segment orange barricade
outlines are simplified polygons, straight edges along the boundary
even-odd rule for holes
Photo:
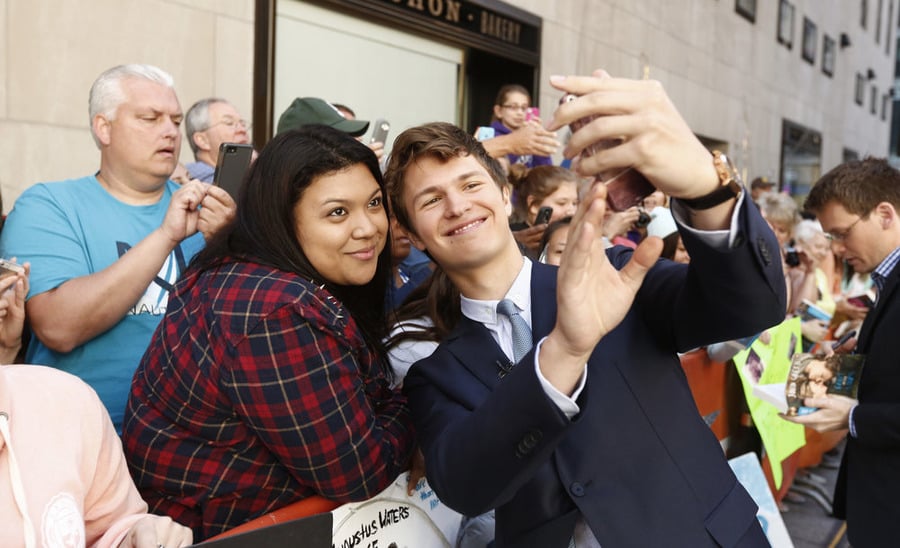
[[[319,496],[312,496],[289,505],[259,517],[213,537],[207,540],[216,540],[253,530],[300,518],[331,511],[342,504]]]
[[[847,430],[821,433],[809,428],[805,429],[806,444],[798,450],[799,457],[798,467],[803,468],[812,468],[817,466],[821,463],[823,455],[838,445],[847,434]]]
[[[782,477],[781,488],[778,490],[775,489],[770,460],[768,456],[764,456],[761,463],[763,471],[770,489],[776,502],[780,503],[792,485],[798,469],[798,464],[800,460],[800,454],[803,450],[802,446],[801,448],[794,452],[781,463],[782,467]]]
[[[711,361],[704,347],[681,355],[681,363],[697,407],[702,416],[711,418],[716,415],[710,426],[719,441],[725,440],[729,435],[728,408],[726,404],[726,364]]]

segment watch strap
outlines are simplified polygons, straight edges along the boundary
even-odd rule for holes
[[[714,207],[738,196],[743,188],[740,182],[740,177],[728,158],[718,150],[712,152],[714,165],[719,179],[719,186],[711,192],[705,195],[691,199],[680,198],[679,201],[691,209],[696,210],[705,210]]]

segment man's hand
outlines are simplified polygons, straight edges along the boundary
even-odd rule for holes
[[[607,259],[600,231],[606,205],[606,190],[604,184],[594,183],[573,218],[569,240],[562,257],[558,274],[557,297],[558,309],[556,325],[541,347],[539,362],[543,376],[564,394],[571,394],[587,360],[596,345],[605,335],[619,324],[628,312],[648,270],[654,265],[662,250],[662,240],[654,237],[646,238],[637,248],[632,257],[622,270],[617,270]]]
[[[177,548],[191,545],[193,541],[193,535],[190,529],[179,524],[168,517],[162,516],[149,515],[134,524],[120,543],[118,548]]]
[[[25,316],[25,298],[29,289],[30,263],[24,263],[25,273],[0,279],[0,365],[11,364],[21,347]]]
[[[620,144],[596,152],[578,163],[577,169],[584,175],[592,175],[632,167],[649,179],[658,190],[677,198],[695,198],[711,193],[719,183],[710,153],[697,138],[671,102],[658,81],[612,78],[604,71],[598,70],[590,77],[568,76],[551,76],[551,84],[562,91],[579,96],[576,100],[565,103],[558,107],[548,128],[552,130],[560,128],[584,117],[597,116],[594,120],[574,133],[564,151],[564,155],[570,158],[580,154],[586,147],[602,140],[622,140]]]
[[[172,195],[170,203],[161,227],[162,232],[174,246],[179,244],[184,239],[196,233],[198,229],[197,225],[200,217],[199,207],[211,186],[198,180],[193,180],[183,185]]]
[[[843,430],[849,429],[849,415],[852,408],[858,404],[858,400],[845,396],[830,394],[822,397],[804,399],[804,405],[809,407],[818,408],[818,410],[809,414],[793,416],[781,415],[785,420],[806,426],[820,432]]]
[[[207,243],[213,235],[233,220],[236,214],[236,203],[227,191],[217,186],[208,186],[206,194],[201,203],[197,225],[197,229],[203,234]]]

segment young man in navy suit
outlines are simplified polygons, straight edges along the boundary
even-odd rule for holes
[[[430,484],[449,506],[471,517],[496,508],[496,548],[591,546],[769,546],[755,516],[756,506],[734,477],[715,438],[698,413],[675,352],[756,333],[783,320],[785,289],[776,239],[734,180],[735,174],[721,155],[713,157],[694,136],[657,83],[614,79],[599,71],[593,77],[552,78],[554,87],[580,97],[556,110],[551,131],[588,115],[608,115],[574,133],[565,153],[572,157],[599,140],[624,136],[624,143],[582,159],[579,168],[584,174],[606,173],[623,166],[633,166],[673,199],[676,220],[692,259],[690,266],[658,261],[662,241],[650,237],[635,250],[615,248],[605,253],[600,230],[606,207],[604,184],[592,184],[575,215],[560,270],[523,258],[508,227],[509,196],[500,167],[471,136],[449,124],[436,123],[407,130],[397,138],[387,172],[394,211],[416,246],[429,252],[443,275],[460,291],[460,301],[444,308],[455,328],[431,356],[413,365],[404,383],[417,424]],[[520,318],[527,323],[533,343],[521,357],[517,341]],[[509,320],[496,309],[500,300],[511,300],[518,315]]]
[[[900,269],[896,268],[900,255],[900,175],[885,159],[867,158],[842,164],[828,172],[815,184],[805,203],[806,209],[814,212],[832,243],[832,249],[858,273],[870,273],[878,291],[875,307],[866,314],[858,339],[849,340],[839,351],[853,350],[866,356],[861,376],[857,400],[843,396],[829,395],[805,400],[805,405],[821,409],[808,415],[784,418],[821,431],[850,429],[833,500],[835,517],[847,519],[848,540],[857,548],[892,545],[900,535],[900,383],[900,340],[896,335],[900,319],[900,296],[897,291]]]

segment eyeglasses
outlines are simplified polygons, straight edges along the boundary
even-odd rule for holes
[[[207,129],[210,129],[219,125],[223,125],[231,129],[235,129],[238,125],[246,131],[250,130],[253,125],[245,120],[241,119],[236,120],[231,118],[224,118],[223,120],[215,124],[210,125]]]
[[[514,111],[525,112],[529,107],[528,105],[508,104],[504,104],[500,106],[505,109],[513,110]]]
[[[836,242],[842,242],[846,240],[850,235],[852,230],[864,217],[860,217],[855,221],[848,227],[844,230],[840,231],[825,232],[825,236],[829,241]]]

